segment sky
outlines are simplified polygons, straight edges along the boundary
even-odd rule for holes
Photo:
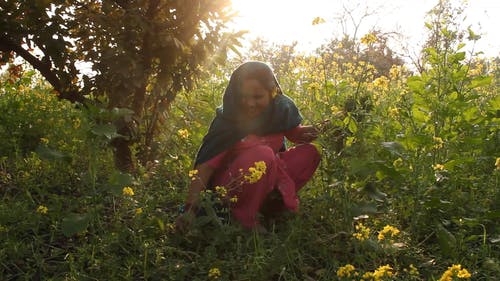
[[[358,33],[358,38],[367,33],[371,28],[375,27],[385,32],[397,31],[404,36],[402,41],[412,50],[418,50],[425,40],[425,29],[424,25],[426,13],[437,4],[438,0],[342,0],[232,0],[234,8],[240,15],[234,19],[233,28],[247,30],[246,40],[260,37],[272,43],[287,44],[294,41],[298,41],[297,50],[307,52],[313,50],[330,39],[339,37],[343,32],[338,19],[343,13],[345,7],[352,10],[357,21],[365,11],[374,12],[374,14],[365,18],[361,22]],[[465,14],[468,18],[461,24],[465,28],[470,25],[475,32],[481,34],[481,38],[473,49],[483,51],[485,56],[500,56],[500,34],[498,30],[500,26],[500,0],[469,0],[466,4]],[[322,17],[326,22],[316,25],[311,25],[314,17]],[[453,3],[463,3],[457,0]],[[352,34],[352,28],[348,31]],[[401,47],[394,45],[396,49]]]

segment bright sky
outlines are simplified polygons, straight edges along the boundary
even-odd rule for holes
[[[343,6],[353,9],[356,3],[362,3],[354,12],[354,16],[364,13],[367,5],[369,11],[377,11],[375,15],[365,18],[362,22],[358,34],[358,38],[375,26],[384,31],[398,31],[407,37],[404,41],[417,49],[423,43],[425,36],[424,18],[427,13],[439,0],[372,0],[368,1],[342,0],[232,0],[234,9],[239,12],[239,16],[234,21],[235,28],[248,30],[247,39],[260,37],[272,42],[282,44],[298,40],[298,50],[303,51],[310,51],[333,38],[338,37],[342,34],[342,28],[338,20],[339,16],[343,14]],[[467,18],[463,25],[464,29],[470,25],[475,32],[483,35],[474,49],[484,51],[486,56],[500,56],[500,34],[498,30],[500,26],[500,0],[470,0],[465,11]],[[316,16],[325,19],[325,23],[313,26],[312,22]],[[352,28],[352,23],[348,26]]]

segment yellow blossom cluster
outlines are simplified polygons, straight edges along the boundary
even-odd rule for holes
[[[389,86],[389,80],[388,78],[384,76],[381,76],[377,78],[373,81],[373,86],[378,89],[383,90],[388,90]]]
[[[237,203],[238,199],[236,196],[234,196],[230,198],[230,202],[233,203]]]
[[[134,192],[132,188],[128,186],[124,187],[122,190],[122,194],[126,196],[133,196],[134,194]]]
[[[208,275],[209,279],[214,280],[214,279],[218,279],[221,275],[221,271],[217,268],[211,268],[208,273]]]
[[[433,135],[434,146],[432,146],[436,149],[439,149],[443,147],[444,142],[443,142],[442,138],[434,136]]]
[[[399,109],[396,107],[391,107],[393,108],[389,108],[389,116],[395,118],[399,116]]]
[[[360,42],[366,45],[368,45],[376,42],[377,41],[377,37],[372,33],[369,33],[365,35],[360,39]]]
[[[500,170],[500,157],[497,157],[496,160],[495,164],[496,170]]]
[[[140,208],[136,208],[135,210],[135,214],[138,215],[142,214],[143,213],[143,209],[139,207]]]
[[[215,186],[215,188],[214,188],[216,192],[219,196],[221,198],[225,198],[227,195],[227,189],[223,186]]]
[[[367,281],[369,280],[374,281],[391,280],[390,278],[394,275],[393,270],[393,268],[389,265],[379,266],[375,271],[372,272],[370,271],[363,274],[362,279],[359,280],[362,281]]]
[[[468,271],[468,270],[464,268],[462,269],[461,265],[460,264],[456,264],[449,267],[448,268],[443,274],[439,280],[440,281],[451,281],[455,280],[452,278],[456,277],[460,279],[467,279],[471,277],[471,275]]]
[[[189,133],[187,129],[179,129],[177,132],[181,138],[186,139],[189,137]]]
[[[404,271],[407,272],[411,275],[418,276],[420,274],[417,268],[412,264],[410,264],[407,270],[405,267]]]
[[[365,226],[361,223],[358,223],[355,227],[356,231],[358,231],[353,234],[354,235],[352,236],[361,241],[363,241],[369,238],[370,232],[370,228]]]
[[[254,163],[254,166],[253,166],[248,169],[249,174],[244,176],[245,180],[249,183],[255,183],[260,180],[263,175],[265,174],[267,167],[266,168],[266,163],[263,161],[259,161]]]
[[[399,234],[400,232],[397,228],[390,225],[387,225],[379,232],[378,236],[378,240],[381,241],[385,239],[388,234],[391,238]]]
[[[403,159],[401,158],[399,158],[393,161],[393,166],[397,168],[402,167],[403,165]]]
[[[350,264],[346,264],[345,266],[339,267],[339,269],[337,271],[337,276],[341,278],[346,277],[344,278],[348,278],[355,275],[350,275],[355,271],[355,267],[354,266]]]
[[[192,180],[194,181],[195,180],[197,175],[198,175],[198,170],[194,169],[195,170],[190,170],[188,173],[188,174],[191,179]]]
[[[48,210],[48,208],[47,207],[43,205],[39,205],[36,211],[38,213],[43,214],[47,214]]]
[[[432,165],[432,168],[435,170],[443,170],[445,169],[444,165],[440,164],[434,164],[436,165]]]

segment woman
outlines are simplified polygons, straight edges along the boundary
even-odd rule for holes
[[[301,126],[302,117],[293,101],[283,94],[275,76],[269,66],[261,62],[248,62],[239,66],[232,74],[224,94],[222,107],[217,108],[217,114],[210,127],[197,154],[195,165],[196,174],[191,183],[185,207],[185,213],[177,221],[177,226],[183,230],[194,216],[201,191],[207,188],[213,189],[223,187],[226,193],[226,202],[230,205],[231,215],[246,228],[261,227],[257,218],[258,211],[263,207],[279,210],[288,209],[296,212],[299,203],[297,192],[311,177],[319,164],[320,158],[318,151],[310,142],[317,138],[318,131],[312,126]],[[275,189],[282,197],[277,200],[265,200]],[[284,137],[298,145],[285,151]]]

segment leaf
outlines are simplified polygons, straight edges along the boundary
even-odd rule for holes
[[[361,203],[350,205],[350,210],[352,217],[358,217],[362,215],[370,214],[374,214],[378,213],[377,207],[375,203],[373,202],[359,202]]]
[[[387,194],[383,192],[379,191],[374,182],[368,182],[364,187],[363,191],[367,193],[369,197],[377,201],[379,201],[381,202],[385,200],[387,196]]]
[[[438,239],[439,245],[443,254],[450,257],[454,257],[456,254],[456,248],[457,242],[455,236],[445,228],[443,226],[440,222],[436,226],[436,234]]]
[[[66,237],[70,237],[74,235],[75,234],[80,233],[86,230],[90,221],[90,214],[80,214],[72,213],[62,219],[61,229],[63,233]]]
[[[62,160],[67,161],[72,160],[70,156],[60,151],[50,148],[44,144],[40,144],[35,151],[39,156],[42,159],[53,161],[54,160]]]
[[[100,124],[95,126],[91,129],[91,131],[92,133],[97,136],[103,136],[110,140],[114,138],[122,136],[123,135],[118,134],[115,126],[110,124]]]
[[[110,191],[116,196],[120,195],[123,187],[132,185],[134,180],[133,176],[131,174],[115,171],[108,179],[108,184],[110,188]]]
[[[404,149],[402,145],[398,142],[383,142],[381,143],[382,147],[383,147],[394,155],[401,156],[401,151]]]
[[[491,76],[477,76],[472,80],[470,86],[468,86],[472,89],[483,86],[487,86],[487,85],[491,84],[492,78]]]

